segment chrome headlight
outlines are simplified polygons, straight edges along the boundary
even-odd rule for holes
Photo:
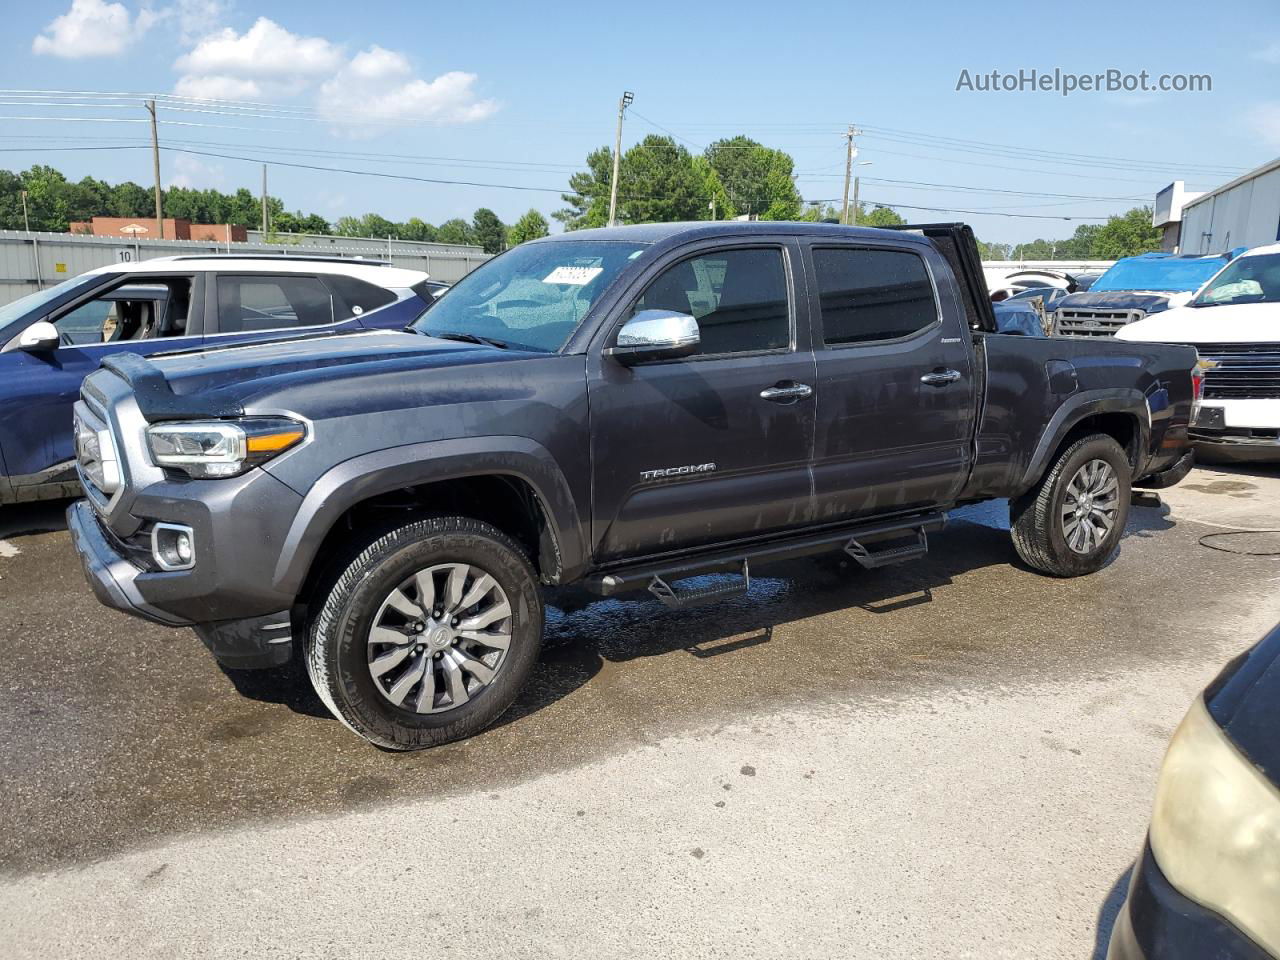
[[[1172,739],[1159,779],[1149,837],[1154,857],[1171,884],[1188,897],[1226,917],[1268,951],[1280,955],[1280,814],[1280,791],[1237,748],[1210,715],[1201,697],[1197,698]]]
[[[147,427],[147,442],[153,461],[157,466],[178,470],[193,478],[202,479],[236,476],[294,446],[306,436],[304,424],[285,418],[246,418],[240,420],[161,423]]]

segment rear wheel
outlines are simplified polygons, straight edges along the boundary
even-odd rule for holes
[[[510,538],[488,524],[462,517],[446,517],[410,523],[375,540],[350,563],[329,589],[308,635],[306,663],[314,687],[331,712],[357,734],[382,747],[403,750],[420,749],[473,735],[491,723],[512,704],[536,661],[543,630],[543,608],[536,576],[526,556]]]
[[[1104,566],[1116,552],[1127,520],[1131,493],[1131,470],[1125,451],[1107,434],[1094,434],[1083,437],[1061,451],[1035,488],[1010,502],[1011,531],[1016,550],[1028,565],[1055,576],[1072,577],[1092,573]]]

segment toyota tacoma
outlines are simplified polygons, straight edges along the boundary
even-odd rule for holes
[[[103,603],[164,625],[191,626],[227,667],[265,667],[302,657],[319,697],[352,731],[385,748],[416,749],[467,736],[488,725],[513,702],[537,659],[543,632],[543,586],[575,584],[604,597],[644,590],[674,609],[747,591],[752,570],[771,561],[841,549],[866,568],[920,558],[952,506],[1009,497],[1013,545],[1025,564],[1056,577],[1097,572],[1118,550],[1134,487],[1175,484],[1191,467],[1187,428],[1196,402],[1193,347],[998,335],[971,231],[954,223],[887,231],[802,223],[714,222],[583,230],[520,245],[469,274],[403,332],[359,332],[148,358],[116,353],[85,381],[75,415],[77,466],[87,497],[69,508],[69,524],[89,582]]]

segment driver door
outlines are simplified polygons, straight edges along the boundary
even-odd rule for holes
[[[18,349],[0,353],[0,382],[6,383],[5,400],[0,409],[0,443],[13,488],[74,480],[72,430],[72,407],[78,398],[81,381],[99,366],[104,355],[126,351],[143,354],[197,347],[203,342],[191,312],[200,278],[167,276],[153,279],[131,277],[128,283],[61,309],[48,318],[59,331],[62,344],[52,351],[29,352]]]
[[[807,311],[794,279],[800,272],[798,250],[788,239],[771,242],[714,244],[661,265],[615,321],[604,346],[612,346],[621,323],[640,310],[657,309],[692,315],[698,322],[701,344],[693,356],[625,366],[605,355],[596,357],[589,379],[593,488],[593,535],[597,562],[627,559],[759,536],[808,522],[812,507],[810,469],[816,402],[816,364],[809,342]]]

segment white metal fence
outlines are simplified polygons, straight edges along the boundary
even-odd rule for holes
[[[426,271],[435,280],[453,283],[489,258],[480,247],[392,240],[391,242],[358,238],[312,236],[292,238],[290,243],[223,243],[196,241],[115,238],[61,233],[10,231],[0,230],[0,306],[36,290],[63,281],[93,268],[121,261],[151,259],[157,257],[211,253],[274,253],[282,255],[323,253],[342,257],[390,260],[395,266]]]

